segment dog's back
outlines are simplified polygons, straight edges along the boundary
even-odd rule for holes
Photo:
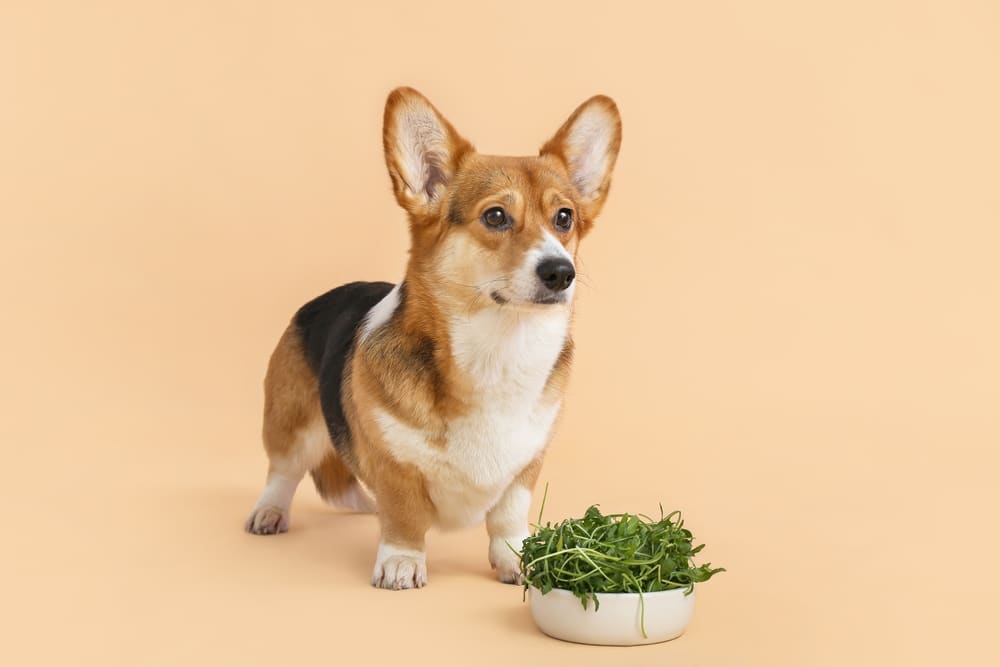
[[[294,329],[298,336],[304,357],[317,378],[321,407],[334,446],[342,456],[349,457],[352,438],[344,410],[342,389],[345,369],[352,353],[357,332],[368,312],[392,290],[393,285],[385,282],[354,282],[333,289],[302,306],[293,319]]]

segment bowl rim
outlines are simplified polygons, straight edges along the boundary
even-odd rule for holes
[[[613,597],[619,599],[635,598],[637,601],[641,596],[646,599],[658,597],[676,596],[687,597],[684,594],[686,587],[677,588],[660,591],[641,593],[634,593],[630,592],[616,593],[601,592],[594,594],[600,597]],[[528,588],[537,592],[540,596],[544,597],[553,593],[563,596],[568,596],[577,597],[573,592],[567,589],[557,588],[553,588],[547,593],[542,593],[541,589],[529,584]],[[692,588],[690,595],[694,595],[694,589]]]

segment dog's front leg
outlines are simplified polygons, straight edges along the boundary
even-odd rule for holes
[[[425,534],[432,524],[433,508],[428,500],[419,476],[399,466],[390,466],[375,486],[376,502],[381,531],[381,535],[371,582],[373,586],[395,590],[420,588],[428,583],[425,548]]]
[[[519,556],[524,538],[529,535],[528,516],[531,500],[531,493],[540,470],[541,458],[539,457],[520,473],[505,491],[498,502],[487,514],[486,520],[487,530],[490,537],[489,559],[498,579],[504,583],[519,584],[523,582],[519,564]]]

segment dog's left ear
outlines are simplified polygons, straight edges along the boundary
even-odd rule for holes
[[[438,211],[443,194],[463,155],[474,150],[471,144],[459,135],[452,126],[422,94],[411,88],[402,87],[392,91],[387,99],[384,116],[383,135],[385,158],[397,201],[416,219],[424,218]]]
[[[621,143],[621,120],[616,104],[607,96],[599,95],[591,98],[579,106],[557,132],[540,150],[540,156],[551,155],[562,161],[582,200],[586,220],[590,221],[599,213],[610,186],[611,176]]]

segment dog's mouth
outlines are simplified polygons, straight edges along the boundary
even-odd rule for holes
[[[560,293],[561,294],[542,294],[538,295],[533,299],[532,303],[544,305],[548,305],[561,304],[566,302],[566,298],[564,294]]]
[[[523,304],[528,305],[554,305],[566,303],[567,299],[565,293],[551,293],[547,294],[543,293],[538,293],[530,300],[524,301]],[[511,299],[505,296],[498,291],[492,291],[490,295],[494,302],[502,306],[510,303]]]

